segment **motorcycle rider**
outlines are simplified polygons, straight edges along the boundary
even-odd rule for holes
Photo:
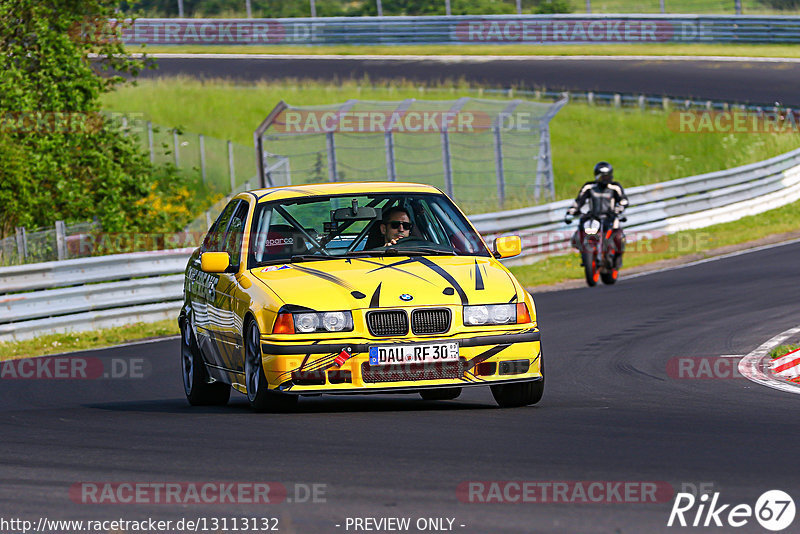
[[[596,164],[594,168],[595,181],[589,181],[582,186],[573,204],[567,211],[564,222],[570,224],[574,216],[579,213],[582,206],[589,201],[589,211],[580,217],[579,228],[572,237],[572,246],[580,251],[581,238],[586,220],[593,216],[602,218],[603,222],[602,232],[605,234],[612,229],[612,237],[616,252],[614,268],[620,269],[625,245],[624,233],[620,227],[620,215],[628,205],[628,199],[621,185],[613,179],[613,167],[608,162],[602,161]]]

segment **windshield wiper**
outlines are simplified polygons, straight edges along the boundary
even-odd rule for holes
[[[307,261],[315,261],[324,260],[322,261],[330,260],[335,258],[335,256],[328,256],[307,254],[305,255],[293,255],[290,259],[291,263]]]
[[[456,256],[459,254],[453,250],[446,250],[429,247],[398,248],[396,247],[387,247],[385,255],[412,256],[439,255],[445,255]]]

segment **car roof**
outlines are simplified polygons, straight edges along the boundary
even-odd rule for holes
[[[337,182],[327,183],[286,186],[248,191],[256,196],[260,202],[300,198],[308,196],[325,196],[358,194],[381,193],[426,193],[443,194],[438,188],[430,185],[414,183],[394,182]]]

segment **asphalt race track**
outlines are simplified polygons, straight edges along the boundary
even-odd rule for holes
[[[460,502],[456,488],[467,481],[663,481],[677,492],[686,484],[710,484],[722,503],[754,505],[759,495],[777,487],[800,499],[796,452],[800,431],[796,423],[800,396],[772,390],[742,378],[693,380],[673,377],[666,370],[671,357],[745,354],[779,332],[800,324],[799,242],[722,260],[626,280],[623,273],[618,285],[547,293],[536,296],[546,360],[547,382],[544,400],[535,407],[503,410],[496,408],[487,389],[468,390],[455,402],[424,402],[413,396],[302,398],[300,413],[273,415],[252,414],[243,396],[235,393],[228,408],[190,408],[183,397],[177,339],[83,354],[103,361],[140,359],[140,378],[84,380],[0,380],[0,516],[32,519],[169,519],[235,516],[278,517],[281,533],[344,533],[347,517],[379,517],[454,518],[453,531],[467,533],[646,533],[709,530],[700,528],[666,528],[673,497],[659,503],[567,504],[516,503],[489,504]],[[79,482],[139,482],[266,481],[283,483],[294,501],[295,484],[325,484],[324,501],[259,505],[84,504],[70,499],[70,487]],[[736,532],[763,532],[754,519]]]
[[[786,106],[800,106],[800,62],[736,61],[674,61],[659,59],[602,59],[536,58],[516,59],[480,58],[475,60],[445,61],[417,57],[405,59],[293,58],[171,58],[159,57],[157,70],[143,71],[141,77],[154,77],[183,75],[204,78],[226,78],[251,81],[290,78],[329,80],[360,79],[366,76],[371,80],[401,79],[430,82],[461,79],[491,87],[515,87],[535,89],[636,93],[684,98],[707,99],[772,105],[777,101]]]

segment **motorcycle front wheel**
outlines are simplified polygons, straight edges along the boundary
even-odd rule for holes
[[[582,252],[582,257],[586,281],[588,286],[591,287],[595,286],[598,282],[600,277],[599,268],[598,264],[592,249]]]

